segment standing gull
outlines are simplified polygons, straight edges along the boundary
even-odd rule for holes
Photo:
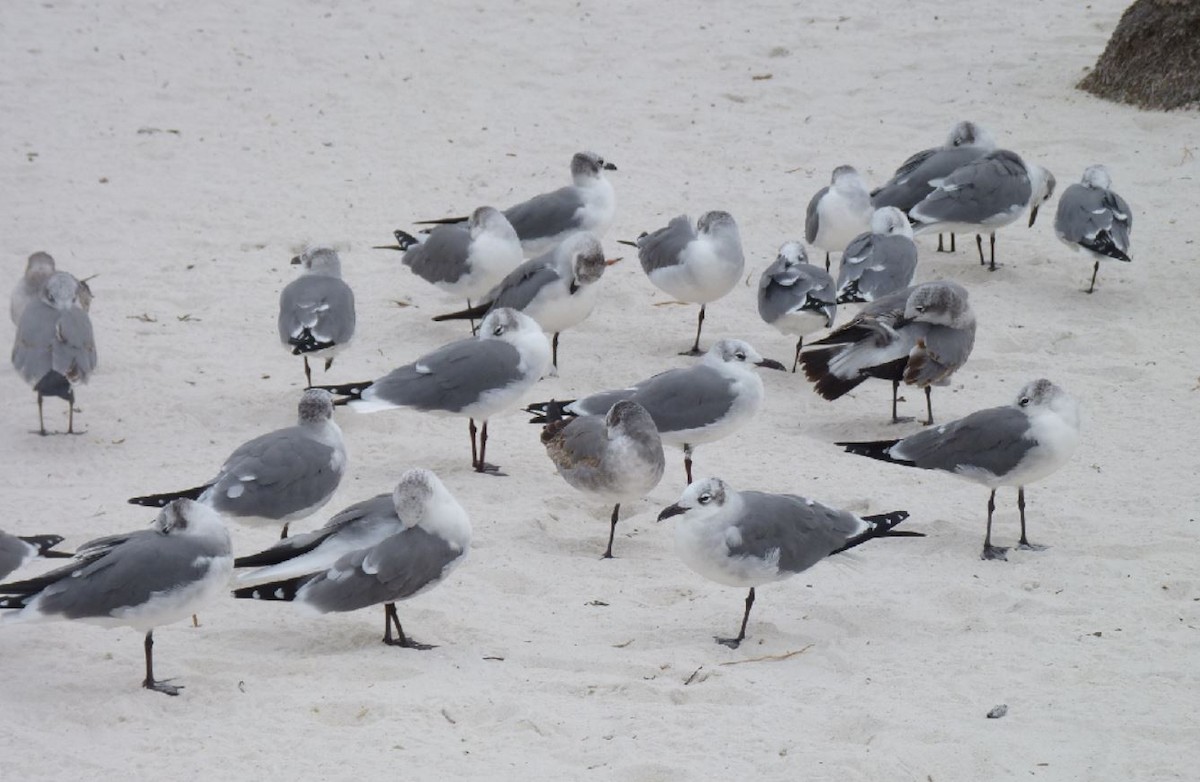
[[[52,550],[65,539],[58,535],[16,536],[0,530],[0,580],[9,575],[37,557],[52,558],[70,558],[71,554]]]
[[[758,311],[762,320],[787,335],[796,336],[797,340],[792,372],[796,371],[805,336],[819,329],[831,327],[836,314],[835,288],[833,280],[827,271],[809,263],[803,245],[797,241],[788,241],[780,247],[775,261],[761,275],[758,291]]]
[[[809,202],[806,217],[806,242],[825,251],[825,269],[830,270],[830,252],[842,252],[855,237],[869,229],[873,211],[871,198],[864,181],[853,166],[843,165],[834,169],[830,185],[819,190]]]
[[[298,424],[259,436],[238,447],[225,461],[214,478],[194,488],[155,495],[131,498],[131,504],[160,508],[176,498],[195,499],[219,512],[252,524],[282,524],[282,537],[287,537],[289,522],[307,517],[325,505],[335,492],[345,473],[347,454],[341,430],[332,419],[333,405],[331,395],[325,390],[314,388],[304,391],[298,406]]]
[[[1021,528],[1020,548],[1030,550],[1045,548],[1029,543],[1026,534],[1024,487],[1057,471],[1074,452],[1079,440],[1079,411],[1076,402],[1059,387],[1044,378],[1024,385],[1013,404],[978,411],[962,419],[897,440],[837,443],[851,453],[913,467],[949,472],[991,488],[987,509],[987,530],[981,559],[1006,559],[1006,548],[991,545],[991,531],[996,489],[1002,486],[1017,486]]]
[[[835,400],[871,377],[892,381],[892,422],[897,423],[897,396],[900,382],[924,388],[927,404],[927,425],[932,424],[931,385],[945,385],[949,378],[968,358],[974,345],[976,325],[966,290],[956,283],[948,281],[934,281],[896,292],[868,304],[848,323],[814,344],[822,347],[802,353],[801,362],[807,378],[815,384],[815,391],[825,399]]]
[[[616,402],[629,399],[642,406],[652,417],[664,444],[683,448],[686,479],[692,482],[692,454],[695,446],[724,438],[748,423],[762,405],[765,390],[761,379],[748,364],[784,371],[785,367],[777,361],[764,358],[745,341],[724,338],[711,347],[699,364],[666,371],[627,388],[600,392],[577,400],[538,403],[528,406],[525,410],[537,414],[531,423],[543,423],[554,418],[560,411],[575,415],[605,415]]]
[[[74,387],[87,381],[97,365],[97,353],[91,321],[81,299],[84,286],[69,273],[57,271],[47,279],[36,300],[27,305],[21,315],[12,352],[12,362],[18,373],[32,386],[37,396],[40,434],[46,435],[43,413],[43,398],[47,396],[61,398],[68,402],[68,433],[73,434]]]
[[[837,284],[837,300],[839,304],[870,302],[909,286],[915,273],[918,254],[911,227],[903,212],[894,207],[882,207],[872,215],[870,231],[857,237],[845,248],[840,265]]]
[[[1094,261],[1093,275],[1087,292],[1092,294],[1101,259],[1130,262],[1129,249],[1132,224],[1132,212],[1127,202],[1111,189],[1111,177],[1103,165],[1093,165],[1085,169],[1081,182],[1068,187],[1060,197],[1055,220],[1055,233],[1062,242],[1077,252]]]
[[[354,293],[341,277],[341,263],[336,251],[328,247],[314,247],[293,258],[290,263],[303,266],[301,276],[284,287],[280,297],[278,328],[281,341],[295,355],[303,355],[307,388],[312,385],[309,357],[324,357],[326,372],[332,366],[335,355],[347,345],[354,335],[356,319]]]
[[[559,473],[572,487],[614,503],[610,520],[610,532],[604,558],[613,558],[612,547],[621,504],[644,498],[661,480],[665,464],[661,438],[649,413],[636,402],[626,400],[615,403],[605,415],[588,415],[549,421],[541,433],[541,441]]]
[[[574,155],[570,166],[572,185],[540,195],[504,210],[504,214],[519,236],[524,253],[528,256],[542,255],[575,231],[586,231],[602,239],[610,226],[615,214],[616,201],[613,187],[603,173],[607,170],[616,170],[616,166],[592,152],[579,152]],[[465,218],[456,217],[436,220],[421,221],[416,224],[450,224],[463,222]]]
[[[234,566],[259,568],[238,578],[234,597],[293,602],[318,613],[343,612],[384,604],[385,630],[383,644],[423,650],[434,647],[417,642],[403,632],[394,603],[423,593],[442,582],[468,555],[472,530],[466,512],[432,471],[421,469],[406,470],[393,491],[359,502],[339,512],[321,529],[285,540],[258,554],[237,559]]]
[[[570,237],[542,256],[525,262],[514,269],[476,305],[465,310],[433,317],[434,321],[483,317],[488,312],[500,307],[507,307],[525,314],[534,319],[551,336],[552,366],[557,371],[558,342],[560,333],[579,324],[589,316],[594,309],[599,290],[597,283],[608,265],[617,261],[606,261],[599,241],[589,233],[581,232]]]
[[[700,355],[699,341],[707,303],[717,300],[730,292],[740,279],[744,268],[744,256],[737,224],[728,212],[710,211],[702,215],[694,229],[686,215],[673,218],[667,226],[641,235],[636,242],[642,267],[652,284],[682,302],[700,304],[695,341],[691,349],[681,355]]]
[[[184,619],[226,588],[233,566],[230,537],[221,517],[212,510],[188,499],[179,499],[163,508],[150,528],[96,539],[81,546],[69,565],[29,580],[0,585],[0,609],[17,609],[0,617],[0,625],[26,621],[79,620],[106,626],[128,626],[144,633],[145,678],[142,687],[175,696],[183,688],[153,677],[153,629]]]
[[[339,404],[347,403],[358,412],[368,413],[405,407],[438,415],[468,416],[472,451],[472,466],[475,471],[498,473],[498,468],[485,462],[489,418],[516,409],[520,399],[545,373],[550,366],[551,352],[549,343],[536,321],[524,314],[502,306],[488,313],[482,322],[478,336],[450,343],[407,364],[376,380],[324,387],[341,397]],[[482,421],[478,449],[476,439],[476,418]]]
[[[735,649],[743,641],[757,586],[782,580],[804,571],[825,558],[878,537],[913,537],[922,533],[897,532],[892,529],[909,516],[905,510],[862,518],[797,495],[734,490],[719,478],[710,478],[689,484],[676,503],[664,509],[657,519],[678,518],[675,524],[675,550],[692,570],[711,580],[733,587],[750,587],[738,636],[731,638],[716,637],[717,642]]]

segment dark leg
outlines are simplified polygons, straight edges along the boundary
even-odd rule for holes
[[[198,616],[197,614],[193,614],[192,617],[193,626],[194,628],[198,628],[199,627]]]
[[[685,355],[696,356],[702,354],[699,345],[699,341],[703,323],[705,318],[705,305],[701,305],[700,311],[698,317],[697,331],[695,341],[691,349],[688,351],[680,353],[680,355]]]
[[[990,260],[989,271],[995,271],[997,267],[995,261],[995,234],[993,231],[990,235]]]
[[[328,372],[332,365],[334,361],[333,357],[324,359],[324,372]]]
[[[142,686],[147,689],[173,696],[177,696],[182,687],[168,684],[167,680],[159,682],[154,679],[152,658],[153,640],[153,630],[146,633],[144,644],[146,676]]]
[[[933,418],[931,400],[931,386],[926,386],[924,390],[927,403],[927,420],[921,423],[926,426],[933,425]]]
[[[479,430],[479,442],[478,459],[474,461],[474,436],[475,430],[473,418],[471,421],[471,425],[473,449],[473,467],[476,472],[500,476],[504,475],[496,465],[488,464],[485,459],[486,453],[486,446],[488,438],[488,422],[484,419],[482,426]]]
[[[693,482],[692,473],[692,447],[686,443],[683,450],[684,452],[684,463],[687,482],[689,486]]]
[[[479,461],[476,442],[477,428],[473,418],[469,418],[469,431],[471,440],[472,456],[472,468],[478,470],[479,468]]]
[[[288,536],[290,522],[286,522],[283,526],[281,531],[280,540],[286,539]]]
[[[609,559],[613,558],[612,549],[616,526],[618,521],[619,515],[620,504],[616,503],[613,509],[610,522],[610,534],[607,548],[602,558]]]
[[[980,234],[976,234],[977,248],[981,265],[985,265],[985,260],[984,255],[982,249],[982,237]]]
[[[76,434],[85,434],[85,432],[75,432],[73,426],[74,403],[75,399],[72,389],[69,393],[67,400],[68,404],[68,427],[67,434],[75,435]]]
[[[825,268],[828,273],[831,266],[831,262],[830,253],[826,251],[825,256]]]
[[[716,637],[716,641],[721,644],[733,649],[738,648],[741,642],[745,637],[748,618],[755,599],[755,590],[751,587],[745,601],[745,611],[738,636],[735,638],[726,638]]]
[[[306,388],[312,388],[311,375],[311,369],[309,364],[307,355],[304,355],[303,358],[304,366],[304,370],[306,378]]]
[[[1089,294],[1093,293],[1097,274],[1099,266],[1099,260],[1097,260],[1094,265],[1094,269],[1090,285],[1086,292]],[[40,403],[40,397],[39,400]]]
[[[382,641],[386,645],[419,650],[427,650],[436,648],[436,646],[417,642],[404,634],[393,602],[385,603],[385,635]],[[397,637],[393,639],[392,632],[393,623],[396,630]]]
[[[956,236],[953,232],[950,235],[950,252],[956,252]]]
[[[559,333],[556,331],[553,335],[551,344],[552,348],[552,365],[555,371],[558,368],[557,359],[559,339]]]
[[[943,234],[939,233],[938,236],[938,245],[936,251],[940,253],[946,252],[943,246]]]
[[[900,381],[892,381],[893,394],[892,403],[892,418],[891,423],[894,424],[911,421],[912,417],[898,417],[898,390],[900,385]]]
[[[39,393],[37,396],[37,400],[39,416],[39,431],[40,435],[45,436],[47,435],[44,425],[43,404],[43,396]]]
[[[1023,550],[1040,551],[1045,549],[1046,545],[1033,544],[1028,541],[1026,534],[1025,499],[1023,486],[1018,488],[1018,505],[1020,514],[1021,532],[1021,536],[1019,542],[1019,548]]]
[[[794,362],[792,370],[792,373],[796,373],[798,365],[799,358],[803,344],[803,337],[800,337],[796,345]]]
[[[995,495],[995,489],[993,489],[989,496],[988,506],[987,529],[984,546],[981,559],[988,560],[1006,560],[1006,548],[992,546],[990,538],[992,526],[992,520],[995,507],[994,499]]]

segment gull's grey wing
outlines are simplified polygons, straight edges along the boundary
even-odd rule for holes
[[[469,230],[461,225],[448,225],[435,227],[422,242],[414,245],[405,251],[401,261],[421,278],[431,283],[455,283],[468,271],[466,263],[469,254],[471,239]]]
[[[926,223],[982,223],[995,216],[1009,212],[1015,206],[1028,204],[1032,191],[1029,177],[1021,161],[1015,156],[998,156],[994,154],[971,162],[957,169],[943,180],[942,184],[911,210],[914,218]]]
[[[965,363],[973,348],[976,328],[973,321],[969,327],[957,329],[940,325],[931,325],[917,340],[915,346],[910,352],[904,375],[904,382],[922,387],[933,384],[940,384]]]
[[[825,270],[810,264],[794,265],[785,269],[782,262],[778,261],[768,268],[761,278],[758,296],[758,308],[760,316],[766,323],[772,323],[785,314],[798,310],[823,311],[826,307],[835,303],[835,292],[832,278]]]
[[[413,527],[386,539],[372,548],[344,555],[325,573],[313,577],[298,591],[297,598],[323,612],[349,611],[382,603],[405,599],[436,583],[442,578],[446,568],[462,555],[462,551],[448,544],[445,540],[418,527]]]
[[[517,349],[507,342],[493,339],[466,339],[447,345],[395,370],[376,381],[363,395],[364,400],[374,398],[424,411],[434,410],[455,413],[476,402],[484,392],[506,386],[522,378],[521,357]]]
[[[226,461],[209,490],[215,510],[242,516],[258,516],[271,519],[278,519],[317,504],[333,492],[340,481],[342,465],[334,463],[335,449],[310,437],[299,427],[291,427],[260,436],[240,446]]]
[[[916,244],[905,236],[865,234],[855,239],[848,247],[839,270],[838,287],[839,300],[859,302],[869,302],[909,286],[915,273],[918,256]]]
[[[523,242],[556,236],[567,231],[577,230],[581,228],[578,212],[584,205],[583,200],[575,187],[567,186],[549,193],[542,194],[507,209],[504,213],[516,232],[519,239]]]
[[[811,244],[815,241],[819,230],[819,221],[818,206],[820,201],[830,189],[828,185],[818,191],[811,199],[807,207],[805,227],[805,237],[807,242]]]
[[[84,382],[97,365],[97,355],[90,318],[80,309],[58,310],[39,300],[26,307],[19,324],[12,352],[12,361],[19,374],[29,383],[35,384],[51,371],[60,373],[73,383]]]
[[[868,304],[848,322],[825,337],[810,344],[815,345],[836,345],[854,343],[870,338],[878,346],[886,345],[895,339],[895,332],[891,326],[903,315],[908,298],[913,288],[909,287],[884,296]]]
[[[903,439],[889,450],[893,458],[909,462],[918,468],[960,473],[980,469],[999,476],[1012,472],[1037,442],[1029,436],[1029,419],[1021,409],[1011,406],[981,410],[951,423],[929,428]]]
[[[1088,187],[1081,184],[1072,184],[1061,196],[1057,209],[1055,223],[1056,235],[1065,242],[1076,244],[1101,254],[1119,257],[1110,251],[1115,248],[1122,256],[1128,252],[1132,215],[1127,203],[1112,191]]]
[[[637,391],[636,386],[627,388],[598,392],[577,400],[567,405],[565,409],[572,414],[579,415],[604,416],[611,407],[618,402],[629,399],[633,399]]]
[[[381,494],[354,504],[338,512],[323,527],[310,532],[292,535],[279,541],[267,549],[256,554],[236,559],[234,565],[238,568],[270,566],[296,558],[315,549],[332,536],[347,537],[347,547],[356,538],[370,538],[371,519],[389,520],[396,523],[392,494]],[[355,527],[365,526],[361,533]]]
[[[600,415],[585,415],[549,424],[543,432],[542,441],[548,455],[561,474],[570,474],[572,483],[578,482],[589,488],[602,485],[604,456],[608,444],[607,431],[604,417]]]
[[[644,407],[651,416],[660,434],[697,428],[715,423],[728,414],[735,400],[731,380],[709,366],[701,364],[692,367],[667,371],[638,384],[633,395],[628,398]]]
[[[939,148],[923,151],[930,154],[917,153],[903,164],[891,181],[872,193],[872,204],[876,209],[886,206],[894,206],[907,213],[933,191],[935,186],[932,182],[943,179],[962,166],[983,156],[986,152],[980,148],[967,146],[965,147]]]
[[[686,214],[672,219],[666,226],[640,237],[637,242],[639,250],[639,259],[643,269],[648,275],[659,269],[672,267],[680,264],[680,255],[684,248],[698,236]]]
[[[281,291],[278,324],[280,338],[285,345],[291,344],[289,340],[299,338],[306,329],[317,343],[332,345],[344,344],[353,337],[356,321],[354,296],[352,290],[342,279],[326,275],[306,274],[292,281]]]
[[[561,276],[554,262],[554,250],[546,254],[522,263],[506,276],[485,298],[492,308],[507,307],[520,311],[524,310],[542,290],[545,286],[558,281]]]
[[[838,549],[862,527],[861,522],[854,515],[793,495],[781,495],[750,491],[739,492],[742,502],[741,514],[734,523],[741,542],[729,546],[730,556],[749,556],[762,559],[773,558],[778,550],[778,567],[782,572],[797,573],[805,570]]]

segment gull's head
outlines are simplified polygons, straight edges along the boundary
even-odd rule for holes
[[[679,521],[690,523],[699,522],[719,514],[730,497],[730,489],[721,479],[713,477],[693,482],[683,492],[675,503],[662,510],[656,519],[660,521],[676,516],[682,517]]]
[[[1030,210],[1030,217],[1028,225],[1032,227],[1036,220],[1038,212],[1041,206],[1052,197],[1056,187],[1056,180],[1053,174],[1047,169],[1035,163],[1026,162],[1026,170],[1030,180],[1031,188],[1031,195],[1029,204]]]
[[[605,418],[605,428],[611,432],[618,432],[636,434],[654,432],[657,436],[657,428],[652,418],[646,409],[639,404],[629,400],[623,400],[614,404],[609,410]]]
[[[702,234],[715,235],[731,235],[738,236],[738,227],[732,215],[724,211],[715,210],[704,213],[697,222],[697,231]]]
[[[593,152],[578,152],[573,157],[571,163],[571,175],[577,185],[588,180],[601,177],[604,170],[616,170],[616,166],[608,162],[598,154]]]
[[[305,390],[298,405],[298,416],[300,424],[317,424],[331,419],[333,414],[333,397],[327,390],[311,388]]]
[[[1040,410],[1048,410],[1055,413],[1077,429],[1079,425],[1079,408],[1077,402],[1060,387],[1049,380],[1043,378],[1029,382],[1020,390],[1014,403],[1019,408],[1030,414]]]
[[[967,290],[955,282],[942,280],[921,284],[914,289],[907,300],[903,318],[894,325],[901,326],[906,322],[920,322],[957,328],[967,326],[975,318],[970,309]]]
[[[198,502],[183,497],[172,501],[161,509],[152,524],[153,528],[164,535],[202,535],[213,532],[222,533],[228,541],[228,532],[220,515],[214,510]]]
[[[1098,164],[1088,166],[1084,172],[1081,180],[1084,185],[1092,188],[1109,189],[1111,186],[1111,177],[1107,168],[1103,165]]]
[[[971,121],[961,121],[953,127],[947,140],[945,147],[975,146],[987,150],[995,149],[996,143],[990,132],[981,126]]]
[[[833,170],[831,178],[831,184],[834,189],[845,192],[847,191],[867,190],[866,184],[859,173],[853,166],[847,165],[841,165]]]
[[[491,206],[481,206],[474,210],[468,219],[467,228],[472,238],[476,238],[484,233],[496,236],[517,240],[517,234],[509,221],[501,211]]]
[[[912,229],[908,219],[902,211],[895,207],[888,206],[877,209],[872,216],[870,225],[872,233],[883,235],[897,235],[913,238]]]
[[[80,288],[80,283],[74,276],[66,272],[55,272],[49,276],[41,292],[41,300],[55,309],[67,309],[78,304],[78,295]]]
[[[502,339],[510,341],[518,335],[542,331],[539,326],[531,317],[509,307],[500,307],[489,312],[482,322],[479,331],[479,339]]]
[[[449,494],[440,480],[430,469],[414,468],[404,472],[392,493],[393,503],[398,516],[405,527],[410,528],[418,525],[425,519],[431,503],[439,493]]]
[[[752,346],[743,340],[726,338],[718,341],[705,354],[704,360],[708,363],[717,365],[726,364],[752,364],[758,366],[781,370],[786,369],[781,363],[761,356]]]
[[[779,266],[780,270],[789,269],[799,265],[808,263],[808,256],[803,244],[795,240],[791,240],[782,244],[777,252],[776,262]]]
[[[307,248],[299,255],[294,257],[291,262],[294,265],[301,265],[304,273],[322,274],[332,276],[341,276],[340,258],[335,250],[328,246],[313,246]]]
[[[39,251],[32,254],[28,257],[25,275],[26,279],[35,280],[43,280],[47,278],[55,272],[56,268],[55,262],[52,256],[48,253]]]
[[[579,232],[567,238],[558,248],[559,257],[568,261],[575,281],[578,285],[586,285],[596,282],[602,276],[607,265],[600,242],[591,233]]]

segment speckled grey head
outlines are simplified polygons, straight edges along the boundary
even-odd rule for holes
[[[1082,183],[1089,187],[1095,188],[1110,189],[1112,183],[1110,174],[1104,165],[1097,164],[1088,166],[1085,170],[1082,177]]]
[[[792,240],[782,244],[777,252],[776,262],[779,263],[782,269],[787,269],[800,264],[806,264],[809,262],[806,250],[801,242]]]
[[[186,513],[187,508],[191,505],[192,501],[187,499],[175,499],[162,508],[152,524],[155,529],[164,534],[170,534],[185,531],[188,527],[188,519]]]
[[[440,486],[440,481],[432,471],[420,468],[414,468],[406,471],[401,477],[392,494],[394,506],[398,515],[405,527],[413,527],[423,521],[435,492],[435,481]]]
[[[853,166],[847,165],[841,165],[834,169],[831,176],[831,184],[836,185],[840,179],[850,178],[859,179],[859,174]]]
[[[54,258],[50,254],[40,251],[32,254],[28,257],[25,275],[27,279],[34,278],[40,278],[45,279],[55,272],[56,267]]]
[[[491,206],[482,206],[475,209],[468,220],[467,227],[472,237],[476,237],[485,232],[496,234],[511,234],[516,237],[515,231],[503,213]]]
[[[1065,392],[1048,379],[1042,378],[1030,382],[1023,386],[1017,396],[1016,401],[1017,406],[1022,408],[1048,405],[1057,399],[1065,396]]]
[[[969,305],[967,290],[957,283],[943,280],[921,284],[914,289],[907,300],[904,316],[905,320],[922,322],[959,328],[966,326],[975,319]]]
[[[699,219],[697,225],[697,232],[711,234],[726,231],[731,231],[736,233],[738,229],[736,222],[730,213],[717,210],[704,213]]]
[[[301,265],[305,273],[321,274],[332,276],[341,276],[340,258],[333,248],[326,246],[313,246],[305,249],[300,255],[293,259],[293,263]]]
[[[570,258],[575,282],[580,285],[587,285],[599,280],[603,274],[607,264],[600,242],[591,233],[578,233],[568,238],[560,247],[559,252]]]
[[[750,345],[743,340],[726,338],[720,340],[710,347],[708,354],[716,356],[720,361],[727,363],[746,363],[757,364],[763,361],[763,357]]]
[[[538,327],[535,321],[511,308],[503,307],[492,310],[487,314],[480,326],[479,335],[480,339],[501,339],[512,333]]]
[[[48,279],[41,293],[41,299],[47,304],[58,309],[66,309],[77,303],[77,297],[79,289],[79,282],[74,276],[66,272],[55,272]]]
[[[687,486],[675,504],[668,507],[658,514],[658,522],[674,516],[684,516],[686,522],[699,522],[719,512],[726,503],[730,495],[729,487],[721,479],[713,477],[697,481]]]
[[[954,126],[946,142],[946,147],[977,146],[990,149],[995,147],[995,143],[991,133],[981,126],[969,121],[961,121]]]
[[[913,233],[907,217],[898,208],[889,206],[878,209],[873,213],[870,225],[872,233],[886,235],[902,235],[912,237]]]
[[[593,178],[600,176],[602,170],[616,170],[616,166],[607,162],[599,155],[593,152],[579,152],[574,155],[571,162],[571,176],[576,180]]]
[[[628,400],[622,400],[613,405],[606,415],[605,422],[606,427],[610,430],[626,431],[634,434],[644,432],[657,431],[656,425],[647,410],[638,403]]]
[[[304,391],[298,406],[299,419],[300,423],[319,423],[331,419],[333,412],[333,398],[328,391],[312,388]]]

